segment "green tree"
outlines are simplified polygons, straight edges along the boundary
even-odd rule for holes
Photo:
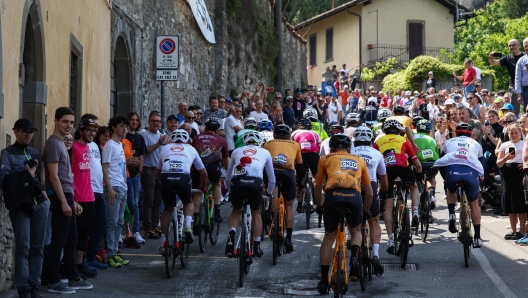
[[[284,15],[292,25],[294,25],[305,21],[317,15],[325,12],[332,9],[332,0],[281,0],[284,13]],[[341,5],[350,1],[351,0],[334,0],[334,7]]]
[[[505,18],[509,18],[513,19],[522,17],[526,15],[528,11],[528,0],[496,0],[500,15]]]

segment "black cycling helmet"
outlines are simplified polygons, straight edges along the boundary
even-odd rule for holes
[[[278,124],[274,129],[274,134],[277,135],[289,135],[291,134],[291,130],[290,127],[284,124]]]
[[[205,122],[205,126],[207,130],[218,130],[218,129],[220,126],[220,121],[218,118],[214,117],[209,117]]]
[[[417,123],[422,120],[425,119],[421,116],[414,116],[412,120],[412,124],[415,129],[417,127]]]
[[[396,106],[395,108],[394,106],[393,113],[394,114],[398,113],[405,114],[406,111],[404,107],[402,106]]]
[[[472,129],[473,129],[471,125],[467,123],[461,123],[457,125],[455,131],[457,136],[464,136],[471,137],[472,135]]]
[[[344,134],[335,134],[330,138],[329,145],[330,147],[335,149],[341,145],[345,148],[350,148],[352,144],[352,142],[348,136]]]
[[[313,128],[312,127],[312,122],[311,120],[306,118],[303,118],[299,120],[298,125],[300,127],[307,127],[309,129]]]
[[[335,124],[330,127],[329,132],[330,136],[332,136],[336,134],[343,133],[344,133],[344,127],[338,124]]]

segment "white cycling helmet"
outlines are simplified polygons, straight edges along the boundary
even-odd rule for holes
[[[373,138],[373,135],[372,130],[365,126],[360,126],[356,128],[353,134],[354,140],[357,141],[363,142],[363,141],[367,142],[371,142]]]
[[[383,121],[387,118],[391,116],[391,114],[392,114],[390,110],[386,108],[383,108],[378,111],[378,122],[382,122]]]
[[[177,129],[171,133],[171,138],[173,143],[179,143],[177,142],[184,143],[188,143],[189,139],[190,139],[189,135],[185,130],[181,129]]]
[[[349,113],[346,117],[346,119],[345,119],[347,123],[353,121],[359,122],[359,118],[360,118],[358,113]]]
[[[312,122],[317,121],[318,121],[318,119],[317,115],[318,115],[317,111],[313,108],[307,108],[307,109],[303,111],[303,118],[306,118],[311,120]]]
[[[242,140],[245,145],[252,143],[258,146],[262,143],[262,139],[259,132],[257,131],[246,131],[242,137]]]
[[[368,104],[372,103],[377,104],[377,98],[372,96],[373,97],[369,97],[367,103]]]

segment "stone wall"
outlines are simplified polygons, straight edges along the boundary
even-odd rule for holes
[[[13,246],[14,236],[10,218],[9,219],[8,210],[4,207],[3,197],[1,197],[0,202],[0,292],[6,291],[11,287],[13,283],[12,274],[12,267],[14,255],[13,254]]]

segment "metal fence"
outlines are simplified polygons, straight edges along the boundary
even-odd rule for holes
[[[373,44],[372,44],[368,46],[369,54],[369,64],[375,64],[376,62],[380,62],[385,61],[390,58],[395,58],[399,64],[403,64],[416,57],[421,55],[437,57],[444,62],[448,64],[448,57],[447,57],[441,53],[445,51],[446,55],[454,51],[448,48],[434,47],[426,47],[422,49],[413,49],[409,50],[409,47],[402,45]]]

